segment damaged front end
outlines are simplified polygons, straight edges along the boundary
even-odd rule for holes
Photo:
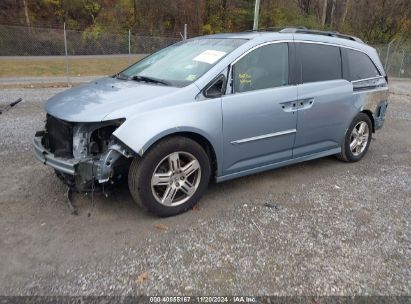
[[[50,115],[47,115],[45,130],[37,132],[33,140],[36,157],[45,164],[55,169],[57,174],[66,184],[80,192],[88,191],[94,188],[95,183],[103,185],[108,182],[112,183],[116,180],[121,179],[127,172],[130,162],[135,153],[111,134],[124,122],[124,119],[110,121],[91,123],[74,123],[61,120]]]

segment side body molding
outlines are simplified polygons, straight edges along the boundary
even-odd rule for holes
[[[221,98],[183,103],[135,115],[127,119],[113,134],[117,138],[142,157],[148,149],[157,141],[166,136],[177,133],[188,132],[199,135],[207,139],[214,149],[217,159],[217,175],[221,175],[220,160],[221,155],[222,127]]]

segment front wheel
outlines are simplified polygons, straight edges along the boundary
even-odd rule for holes
[[[134,159],[130,167],[128,180],[130,192],[135,201],[155,214],[159,216],[172,216],[183,212],[189,209],[195,205],[201,197],[207,187],[211,172],[209,159],[207,154],[199,144],[191,139],[179,136],[174,136],[165,139],[156,144],[141,158]]]
[[[368,150],[371,141],[372,133],[372,124],[370,119],[367,115],[363,113],[359,113],[354,119],[351,124],[346,133],[342,147],[342,152],[336,156],[343,161],[350,162],[354,162],[358,161],[364,157]]]

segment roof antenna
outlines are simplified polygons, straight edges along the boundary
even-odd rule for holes
[[[253,31],[257,31],[258,29],[259,13],[260,4],[260,0],[256,0],[255,3],[254,18]]]

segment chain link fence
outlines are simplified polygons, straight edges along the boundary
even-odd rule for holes
[[[67,52],[69,56],[84,55],[94,55],[131,54],[147,54],[182,40],[182,34],[178,33],[171,33],[164,35],[157,35],[153,33],[146,32],[142,33],[129,33],[119,34],[84,31],[66,30]],[[52,56],[65,55],[65,44],[64,29],[48,28],[41,28],[0,25],[0,56]]]
[[[378,53],[383,64],[384,68],[386,72],[390,77],[411,78],[411,41],[400,41],[395,39],[387,44],[380,44],[374,45]]]
[[[118,55],[131,56],[137,54],[148,54],[184,39],[184,35],[187,35],[186,29],[182,29],[182,33],[169,33],[160,35],[153,32],[146,31],[136,32],[127,32],[123,34],[105,33],[100,33],[85,31],[64,30],[63,28],[44,28],[0,25],[0,56],[65,56],[67,46],[67,59],[66,64],[70,65],[70,60],[80,55]],[[390,43],[373,45],[375,46],[387,73],[391,77],[398,77],[411,78],[411,41],[404,41],[392,40]],[[67,68],[68,74],[70,69]]]

